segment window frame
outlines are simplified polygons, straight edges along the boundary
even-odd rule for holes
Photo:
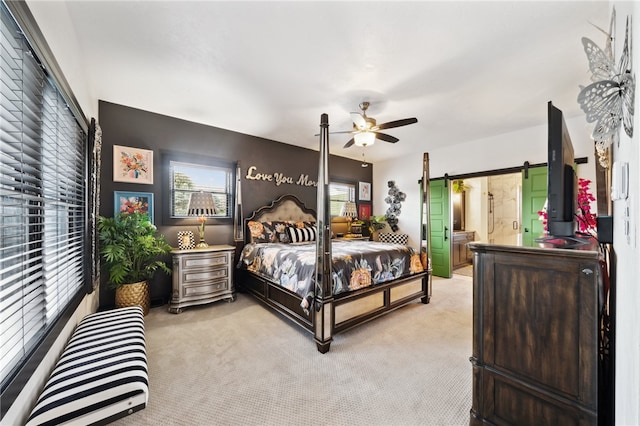
[[[356,194],[358,181],[355,181],[337,178],[332,178],[329,183],[329,201],[330,207],[331,217],[340,217],[339,210],[338,208],[338,213],[333,214],[332,203],[337,202],[343,202],[350,201],[356,203]],[[331,199],[332,186],[337,185],[349,187],[348,199],[343,201],[338,199]]]
[[[45,121],[44,114],[45,108],[54,108],[56,127],[49,128],[49,134],[38,133],[40,142],[38,152],[44,152],[53,142],[57,147],[59,139],[71,144],[77,149],[75,159],[80,161],[81,167],[57,169],[59,163],[51,169],[51,162],[27,163],[27,167],[34,165],[41,169],[50,168],[42,172],[48,180],[52,173],[56,176],[64,176],[66,187],[50,186],[51,182],[35,185],[36,191],[23,192],[26,197],[33,198],[28,211],[29,244],[43,251],[42,266],[44,273],[44,288],[52,287],[56,292],[66,289],[66,295],[51,305],[53,315],[46,314],[44,326],[35,331],[36,338],[22,347],[23,354],[2,382],[0,412],[0,418],[4,418],[35,372],[73,316],[85,296],[94,290],[91,282],[90,245],[86,240],[90,235],[89,198],[90,152],[88,132],[88,122],[25,2],[2,2],[1,13],[13,22],[8,31],[16,24],[19,30],[14,33],[23,35],[20,42],[23,55],[30,55],[38,65],[45,81],[40,93],[44,97],[44,90],[53,90],[55,97],[47,95],[49,104],[40,110],[32,111],[37,114],[30,118]],[[58,287],[56,278],[50,280],[44,268],[49,268],[49,276],[57,276],[55,269],[55,260],[65,255],[63,244],[59,250],[55,244],[60,238],[71,244],[73,254],[80,254],[73,258],[81,263],[77,271],[79,282]],[[41,242],[34,240],[31,228],[37,233],[55,238],[53,242],[45,240]],[[24,160],[21,167],[25,167]]]
[[[226,215],[216,215],[207,219],[208,224],[215,225],[232,224],[235,212],[236,188],[236,173],[237,163],[213,157],[190,153],[161,150],[162,189],[161,193],[166,194],[166,199],[162,199],[162,224],[172,226],[186,226],[194,224],[194,218],[186,216],[182,217],[177,217],[173,216],[173,210],[174,190],[172,186],[172,180],[171,163],[174,162],[186,164],[192,164],[199,167],[210,167],[218,169],[224,169],[227,174],[226,184],[227,210]]]

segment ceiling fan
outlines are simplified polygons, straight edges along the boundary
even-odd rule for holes
[[[359,104],[362,113],[352,111],[351,116],[353,123],[353,130],[332,133],[349,133],[354,135],[344,146],[345,149],[353,145],[365,147],[374,144],[376,138],[386,142],[395,143],[400,140],[393,136],[378,132],[381,130],[403,126],[411,124],[417,123],[417,118],[409,118],[387,122],[377,125],[375,119],[367,116],[366,111],[370,105],[369,101],[365,101]]]

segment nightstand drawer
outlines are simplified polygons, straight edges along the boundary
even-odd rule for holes
[[[182,281],[184,285],[189,285],[190,283],[203,281],[208,280],[214,280],[228,277],[229,272],[228,268],[218,268],[216,269],[210,268],[206,269],[194,270],[182,271]]]
[[[181,258],[181,269],[193,269],[197,268],[199,269],[212,267],[217,266],[225,266],[229,264],[230,258],[227,253],[217,253],[214,255],[208,254],[198,254],[186,257],[186,256]]]
[[[200,285],[190,285],[184,287],[184,297],[188,297],[214,294],[214,293],[226,290],[229,288],[229,281],[227,280],[217,282],[213,283],[204,283]]]

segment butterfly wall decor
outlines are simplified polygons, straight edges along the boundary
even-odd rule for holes
[[[583,36],[582,41],[589,63],[593,83],[585,87],[581,86],[581,90],[578,96],[578,101],[582,109],[586,114],[587,123],[596,123],[592,133],[596,146],[607,147],[613,140],[617,140],[619,127],[623,126],[626,134],[632,138],[633,132],[635,78],[632,71],[631,56],[631,17],[627,17],[625,36],[622,53],[618,64],[615,63],[612,43],[615,30],[615,10],[613,10],[606,46],[604,50],[599,48],[594,42]]]

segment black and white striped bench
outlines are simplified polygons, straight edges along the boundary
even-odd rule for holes
[[[104,424],[145,408],[148,401],[148,376],[145,344],[143,310],[139,307],[129,307],[91,314],[87,316],[78,324],[48,380],[27,422],[27,426],[70,424],[79,425]]]

